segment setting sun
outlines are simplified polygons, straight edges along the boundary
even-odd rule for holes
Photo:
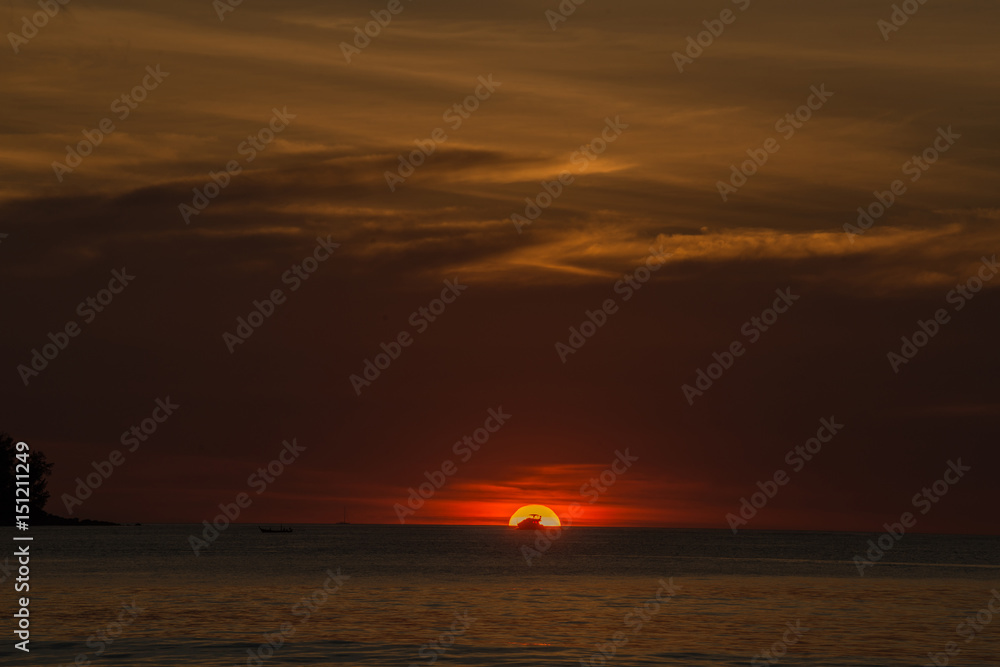
[[[538,515],[541,517],[540,524],[543,527],[560,527],[561,523],[557,514],[552,509],[543,505],[533,504],[524,506],[520,508],[512,514],[509,520],[509,526],[517,526],[518,523],[532,515]]]

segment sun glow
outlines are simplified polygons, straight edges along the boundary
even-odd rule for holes
[[[545,527],[557,527],[562,525],[558,516],[552,509],[543,505],[533,504],[521,507],[512,514],[509,520],[508,526],[516,526],[518,522],[526,518],[532,514],[537,514],[541,516],[541,525]]]

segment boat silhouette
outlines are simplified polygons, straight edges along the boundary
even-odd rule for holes
[[[272,527],[266,527],[258,526],[260,532],[265,533],[290,533],[294,530],[290,527],[284,527],[282,523],[278,528]]]
[[[540,523],[542,518],[540,514],[530,514],[528,517],[517,523],[516,528],[520,530],[537,530],[545,528]]]

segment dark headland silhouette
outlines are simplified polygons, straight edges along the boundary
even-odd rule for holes
[[[27,459],[29,470],[29,517],[28,522],[30,526],[107,526],[120,525],[112,522],[63,517],[46,512],[44,508],[50,497],[47,486],[47,479],[54,466],[42,451],[31,451]],[[0,497],[13,500],[15,496],[16,482],[16,465],[25,463],[19,459],[15,440],[5,432],[0,432],[0,465],[2,469],[0,476]],[[9,526],[15,525],[16,517],[13,502],[4,502],[0,511],[0,525]]]

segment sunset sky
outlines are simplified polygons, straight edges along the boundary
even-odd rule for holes
[[[348,64],[341,45],[388,3],[247,0],[220,19],[211,2],[168,3],[72,0],[25,44],[0,48],[0,300],[4,319],[1,428],[54,460],[49,512],[67,515],[60,498],[117,449],[125,460],[73,516],[129,522],[200,522],[217,514],[293,437],[304,450],[239,519],[250,522],[333,522],[398,523],[394,506],[449,460],[456,471],[406,523],[504,523],[522,505],[584,506],[577,524],[728,528],[724,517],[781,468],[792,478],[746,528],[882,530],[957,459],[973,469],[919,520],[916,531],[993,533],[1000,406],[996,278],[958,308],[952,294],[1000,250],[997,6],[978,1],[928,2],[886,40],[877,24],[892,13],[891,2],[587,1],[553,31],[545,14],[559,3],[515,0],[488,7],[458,0],[402,0],[402,9]],[[941,308],[949,319],[897,374],[886,357]],[[673,57],[727,7],[736,19],[680,73]],[[222,338],[277,288],[287,299],[245,342],[235,345]],[[18,369],[72,320],[82,329],[27,385]],[[850,239],[843,229],[899,178],[907,189],[864,234]],[[688,400],[683,390],[736,340],[746,349],[704,394]],[[447,137],[411,176],[391,190],[385,176],[440,127]],[[724,202],[717,184],[773,138],[780,148]],[[797,473],[784,456],[816,434],[824,418],[845,426]],[[90,323],[76,308],[124,268],[135,277]],[[119,438],[168,398],[179,407],[132,453]],[[70,174],[52,167],[106,117],[116,126]],[[181,208],[233,160],[241,168],[206,208],[186,221]],[[564,362],[556,347],[610,298],[605,324]],[[412,341],[368,387],[350,381],[403,331]],[[537,219],[519,230],[511,219],[563,174],[573,178]],[[594,502],[585,487],[626,450],[636,458]],[[752,341],[743,326],[776,303],[779,291],[799,297]],[[476,451],[455,444],[483,427],[492,409],[511,415]],[[39,5],[15,0],[2,12],[6,35]],[[790,134],[775,125],[812,99],[811,117]],[[308,256],[318,269],[294,289],[285,272]],[[281,130],[248,161],[247,137],[269,126]],[[452,301],[435,320],[411,317],[445,292]],[[638,289],[615,288],[624,275],[661,264]],[[145,99],[132,109],[114,101],[146,80]],[[943,136],[927,170],[904,166]],[[447,113],[478,91],[476,111]],[[580,151],[604,133],[603,153]],[[817,88],[833,94],[817,105]]]

